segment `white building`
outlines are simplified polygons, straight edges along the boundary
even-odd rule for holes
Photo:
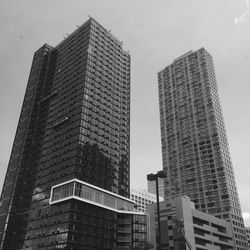
[[[145,190],[139,189],[135,189],[131,188],[130,191],[130,199],[134,201],[136,203],[137,207],[136,206],[136,211],[145,212],[146,212],[146,206],[149,204],[156,203],[157,199],[155,194],[150,193]],[[163,198],[161,197],[159,197],[159,201],[163,201]]]
[[[198,210],[226,220],[231,223],[233,229],[235,249],[240,250],[248,250],[247,240],[234,174],[232,163],[229,152],[227,139],[219,97],[212,57],[203,47],[195,52],[191,51],[174,60],[173,62],[158,73],[160,117],[163,171],[167,174],[164,183],[164,199],[166,200],[175,198],[184,195],[188,195],[195,205]]]
[[[197,210],[194,207],[194,203],[190,201],[190,198],[186,196],[182,196],[171,200],[160,202],[160,214],[161,236],[161,250],[186,250],[190,249],[201,250],[233,250],[234,248],[232,227],[229,222]],[[156,237],[158,237],[157,208],[155,203],[147,206],[147,211],[149,218],[149,230],[148,239],[153,246],[155,250],[157,246]]]

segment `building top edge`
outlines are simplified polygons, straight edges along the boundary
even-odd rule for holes
[[[205,49],[206,48],[202,47],[201,48],[194,51],[193,50],[189,50],[189,51],[183,54],[172,61],[172,63],[171,63],[158,72],[158,74],[159,74],[166,69],[179,60],[188,56],[201,50],[203,50],[207,52],[209,54]]]
[[[149,197],[153,197],[156,198],[156,194],[153,193],[143,189],[131,188],[130,187],[131,194],[141,194]],[[159,198],[162,199],[164,198],[159,195]]]
[[[56,48],[71,37],[73,35],[81,29],[81,28],[89,23],[93,22],[106,32],[111,38],[112,39],[123,49],[123,42],[119,40],[116,36],[111,33],[111,29],[110,31],[108,30],[92,17],[89,16],[89,19],[84,22],[84,23],[80,25],[76,25],[77,27],[76,29],[69,34],[65,33],[67,34],[67,38],[66,36],[62,41],[58,43],[55,47]],[[129,52],[125,51],[123,52],[125,52],[129,54]]]
[[[78,25],[77,24],[77,29],[76,29],[69,34],[65,33],[67,34],[67,37],[66,37],[55,46],[56,49],[59,45],[60,45],[67,40],[80,29],[85,25],[90,22],[90,18],[83,23],[84,24]]]
[[[121,48],[123,46],[123,42],[119,40],[116,36],[111,33],[111,29],[110,31],[108,30],[104,27],[96,20],[92,17],[89,17],[89,19],[93,21],[98,25],[110,35],[119,45],[120,43]]]
[[[187,52],[173,60],[173,62],[175,62],[183,58],[188,56],[189,55],[193,53],[193,50],[191,50]]]

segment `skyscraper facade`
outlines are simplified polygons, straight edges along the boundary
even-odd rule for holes
[[[156,193],[156,180],[147,180],[147,191],[151,193],[156,195],[157,191]],[[163,199],[164,197],[164,178],[158,176],[158,181],[159,197],[160,195]]]
[[[165,199],[169,199],[184,195],[188,195],[195,204],[195,208],[218,217],[226,220],[230,222],[232,226],[234,235],[235,249],[248,249],[247,244],[245,230],[231,161],[229,153],[228,144],[219,99],[212,58],[204,48],[194,52],[191,51],[178,58],[170,65],[158,73],[161,136],[163,167],[167,174],[165,182]]]
[[[121,41],[116,38],[92,17],[55,47],[45,44],[35,52],[12,150],[1,197],[0,216],[0,249],[85,249],[112,249],[119,246],[127,246],[136,241],[144,240],[144,233],[140,234],[140,228],[137,227],[139,234],[133,234],[133,224],[143,224],[143,217],[139,219],[133,217],[141,215],[133,213],[132,202],[128,200],[129,196],[129,171],[130,97],[130,54],[123,50]]]
[[[250,228],[248,227],[246,227],[246,233],[248,242],[249,250],[250,248]]]

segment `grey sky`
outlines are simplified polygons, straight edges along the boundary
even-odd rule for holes
[[[71,33],[80,24],[86,21],[89,15],[93,17],[114,34],[118,38],[124,42],[124,48],[130,51],[132,61],[131,78],[131,187],[146,188],[146,173],[154,172],[161,168],[160,130],[159,119],[157,80],[157,72],[172,62],[172,60],[190,50],[195,50],[204,46],[213,57],[222,106],[241,204],[243,212],[249,212],[250,218],[250,185],[248,181],[250,174],[248,155],[250,147],[250,119],[249,115],[250,99],[250,17],[248,1],[241,0],[125,0],[52,0],[11,0],[1,1],[0,18],[0,75],[1,79],[0,104],[1,121],[0,126],[0,165],[1,169],[0,186],[2,185],[11,150],[31,63],[34,52],[46,42],[53,46],[60,42],[67,33]],[[250,219],[246,222],[250,227]]]

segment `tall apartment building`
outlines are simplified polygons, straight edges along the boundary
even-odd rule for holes
[[[228,144],[219,99],[212,58],[204,48],[202,48],[194,52],[191,51],[178,58],[171,64],[158,73],[159,98],[160,112],[161,136],[163,167],[167,174],[165,181],[165,199],[174,198],[183,195],[188,195],[195,204],[195,208],[202,211],[226,220],[230,222],[233,228],[235,249],[247,249],[247,241],[233,170],[228,148]]]
[[[250,227],[246,227],[246,233],[248,242],[248,246],[250,250]]]
[[[145,239],[145,218],[139,213],[133,212],[133,203],[129,197],[130,86],[130,56],[122,47],[122,42],[116,38],[93,18],[89,18],[86,22],[55,47],[45,44],[35,52],[12,150],[1,197],[0,216],[0,249],[77,249],[113,249],[117,247],[130,247]],[[136,223],[137,233],[132,233]]]
[[[152,193],[156,195],[156,180],[147,180],[147,186],[148,192]],[[158,182],[159,196],[164,197],[164,178],[158,176]]]

